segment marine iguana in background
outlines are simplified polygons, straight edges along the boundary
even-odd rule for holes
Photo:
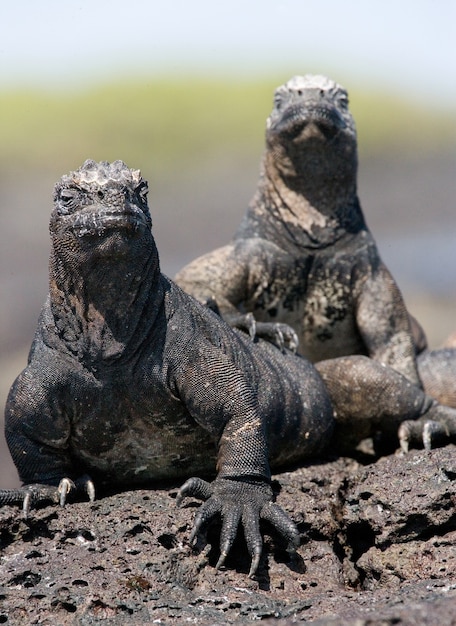
[[[357,194],[357,140],[354,120],[348,108],[348,96],[345,88],[323,76],[306,75],[294,77],[275,91],[273,110],[267,121],[266,145],[258,188],[232,242],[191,262],[176,275],[175,280],[182,288],[202,302],[207,302],[233,325],[295,348],[299,342],[299,352],[314,362],[347,355],[362,354],[392,368],[417,385],[421,385],[415,353],[425,347],[425,337],[418,324],[409,315],[396,282],[381,260],[374,240],[366,225]],[[423,367],[423,384],[437,399],[448,400],[448,385],[456,398],[456,352],[432,356],[432,367]],[[416,341],[412,338],[411,323],[415,331]]]

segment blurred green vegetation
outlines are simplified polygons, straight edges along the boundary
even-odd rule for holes
[[[131,166],[154,172],[154,176],[176,176],[176,168],[191,172],[192,164],[201,164],[218,157],[241,158],[246,155],[260,155],[263,149],[265,120],[270,111],[274,89],[282,79],[245,82],[192,79],[181,80],[147,79],[132,82],[122,81],[73,92],[47,92],[19,90],[0,92],[0,166],[4,169],[28,166],[39,169],[58,168],[60,172],[75,169],[84,159],[106,160],[123,159]],[[352,111],[357,123],[361,154],[380,152],[393,147],[397,151],[411,152],[437,150],[456,141],[456,116],[419,107],[384,94],[352,90],[350,95]]]

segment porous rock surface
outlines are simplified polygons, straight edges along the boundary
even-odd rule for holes
[[[456,447],[452,445],[429,452],[413,451],[406,456],[392,455],[364,465],[352,459],[340,458],[313,464],[276,476],[277,502],[293,516],[303,536],[297,556],[290,558],[279,539],[265,527],[265,549],[256,579],[248,579],[249,558],[242,538],[238,539],[224,569],[216,572],[218,527],[209,528],[207,545],[191,549],[187,541],[198,502],[189,499],[181,509],[175,506],[176,485],[147,490],[141,490],[101,496],[95,503],[78,502],[63,508],[48,506],[33,511],[28,520],[23,520],[17,508],[3,507],[0,512],[0,624],[88,625],[93,624],[247,624],[261,620],[266,624],[287,625],[302,622],[322,626],[456,625]]]

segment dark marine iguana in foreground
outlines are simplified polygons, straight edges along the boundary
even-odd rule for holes
[[[231,243],[193,261],[178,273],[175,280],[182,288],[202,302],[210,303],[230,323],[260,336],[275,336],[295,348],[299,341],[299,352],[314,362],[341,356],[359,354],[366,355],[398,372],[411,382],[421,386],[420,373],[426,389],[445,402],[451,393],[456,400],[456,352],[426,353],[420,358],[423,362],[422,372],[418,372],[411,323],[422,349],[425,344],[424,334],[408,313],[401,294],[392,276],[381,260],[374,240],[366,225],[357,194],[357,141],[354,121],[348,107],[348,96],[344,88],[324,76],[295,76],[275,91],[273,111],[267,121],[266,146],[258,187],[247,212]],[[415,434],[407,432],[422,426],[405,424],[402,429],[403,441]],[[435,436],[445,435],[447,428],[437,428]]]
[[[256,570],[261,550],[260,518],[270,521],[294,547],[299,533],[289,517],[272,501],[268,455],[278,463],[317,453],[328,439],[333,423],[332,407],[320,377],[305,359],[285,358],[273,345],[252,343],[242,333],[234,331],[215,314],[161,275],[146,197],[147,185],[137,170],[130,170],[121,160],[111,164],[87,161],[80,169],[62,178],[55,188],[55,206],[50,219],[51,242],[49,296],[42,311],[27,366],[14,383],[6,405],[6,438],[24,488],[0,493],[0,502],[23,501],[26,512],[33,500],[47,496],[59,498],[62,504],[75,484],[94,498],[94,482],[124,486],[145,485],[161,479],[189,478],[193,474],[212,474],[217,455],[217,479],[211,484],[193,478],[180,489],[179,498],[193,494],[207,499],[197,518],[193,535],[216,513],[223,515],[220,564],[229,549],[241,518],[252,559],[252,573]],[[290,441],[300,443],[292,449]]]
[[[50,222],[51,240],[49,296],[43,309],[26,367],[11,388],[6,407],[6,438],[24,487],[0,492],[0,503],[22,502],[26,514],[35,500],[51,498],[65,503],[69,490],[80,488],[95,498],[94,482],[115,487],[149,486],[159,479],[190,479],[179,489],[178,500],[189,494],[206,500],[199,510],[191,535],[192,541],[214,516],[222,516],[219,566],[223,562],[241,522],[252,561],[250,574],[256,572],[261,552],[260,519],[268,520],[294,548],[299,536],[296,526],[271,498],[270,467],[317,455],[329,442],[334,423],[332,406],[320,376],[308,361],[260,340],[253,343],[247,335],[228,326],[219,316],[187,294],[160,273],[158,254],[151,231],[151,221],[146,199],[147,185],[138,171],[128,169],[125,164],[87,161],[80,169],[62,178],[55,188],[55,205]],[[436,416],[435,404],[412,384],[402,386],[402,377],[392,371],[390,378],[383,376],[381,365],[363,357],[350,357],[334,361],[336,381],[339,369],[349,370],[335,396],[341,399],[336,403],[338,439],[363,438],[371,426],[394,434],[402,417]],[[356,390],[367,377],[373,385],[369,400],[360,406]],[[212,473],[217,458],[217,476],[211,484],[191,475]],[[379,394],[388,396],[379,414]]]

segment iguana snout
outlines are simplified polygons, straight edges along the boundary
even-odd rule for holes
[[[317,96],[306,102],[297,102],[292,100],[281,113],[281,116],[276,115],[274,120],[271,115],[268,130],[270,134],[275,134],[282,135],[287,141],[297,139],[302,137],[304,132],[306,136],[314,136],[320,133],[324,139],[331,139],[340,131],[347,127],[347,122],[338,110],[324,97]]]
[[[71,227],[78,237],[97,236],[99,237],[105,235],[114,230],[129,231],[138,231],[142,228],[150,226],[147,221],[144,215],[136,205],[126,202],[117,209],[110,209],[100,204],[91,205],[77,213],[72,221]]]

